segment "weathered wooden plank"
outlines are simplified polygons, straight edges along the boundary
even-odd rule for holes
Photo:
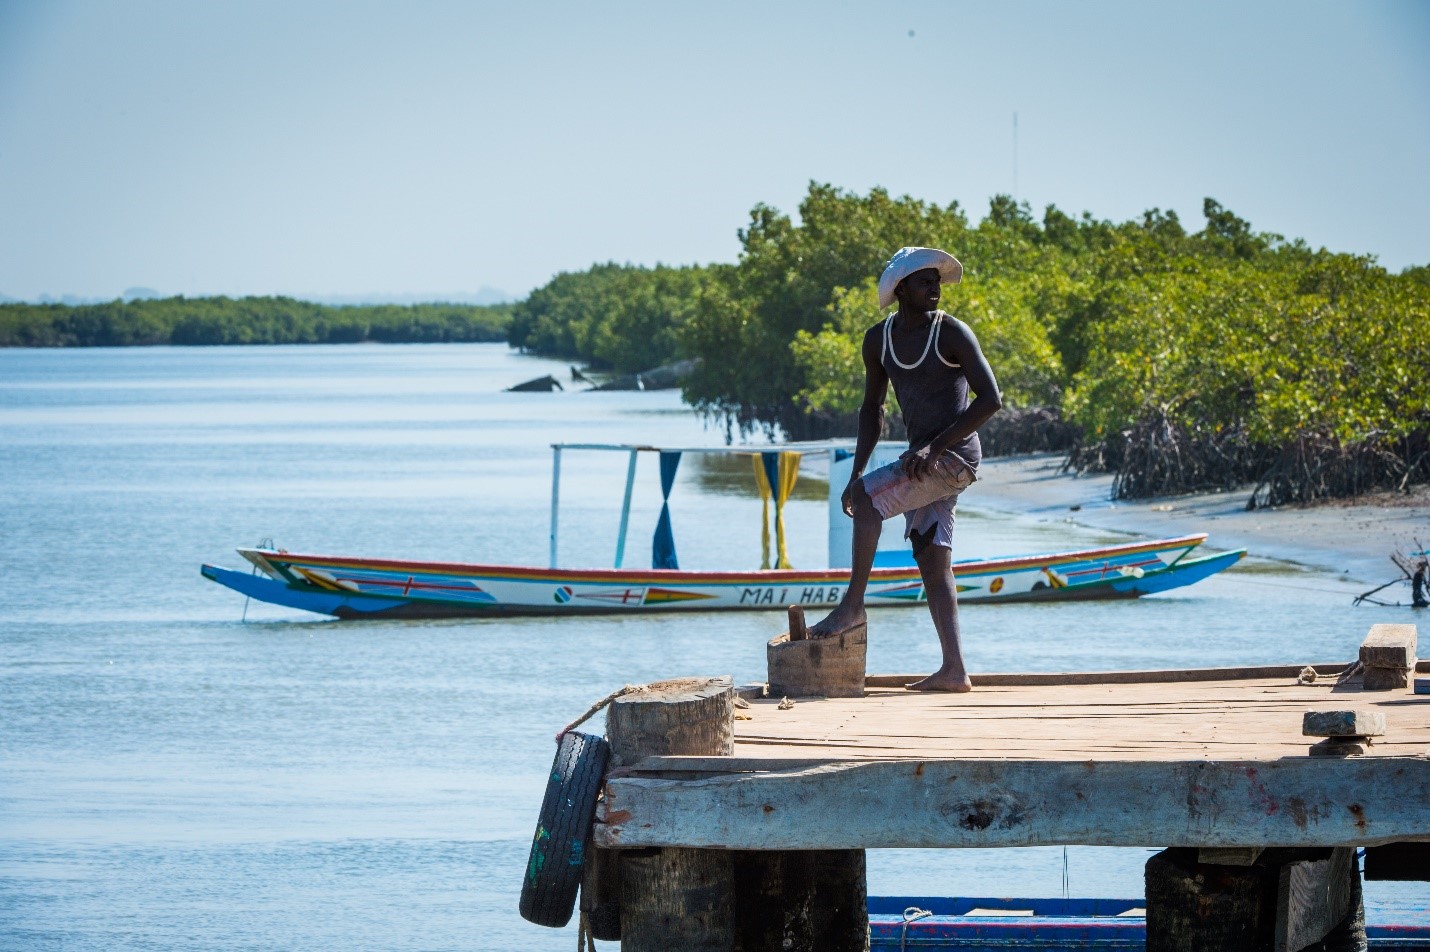
[[[1287,864],[1280,869],[1273,949],[1277,952],[1295,952],[1320,941],[1351,912],[1351,883],[1353,874],[1354,850],[1349,848],[1333,849],[1330,858]]]
[[[1002,761],[998,760],[866,761],[795,770],[728,774],[693,780],[617,777],[609,778],[595,833],[598,845],[610,847],[673,846],[744,849],[815,849],[1064,845],[1240,847],[1369,845],[1397,840],[1430,840],[1430,758],[1384,757],[1326,760],[1301,757],[1270,761]]]
[[[1309,665],[1321,676],[1337,675],[1348,666],[1344,661],[1306,665],[1274,665],[1187,669],[1102,671],[1094,672],[995,672],[974,674],[976,690],[992,687],[1165,683],[1217,682],[1275,678],[1294,683],[1302,670]],[[922,678],[924,674],[878,674],[866,676],[865,688],[902,689],[907,684]]]
[[[1416,655],[1417,627],[1413,624],[1374,624],[1360,647],[1359,660],[1366,668],[1390,668],[1407,670],[1415,666],[1417,660]]]
[[[1410,881],[1430,881],[1430,842],[1422,843],[1397,842],[1368,848],[1365,855],[1365,880]]]
[[[1255,866],[1212,868],[1197,863],[1197,851],[1170,847],[1148,858],[1144,871],[1146,914],[1145,949],[1149,952],[1269,952],[1273,934],[1274,890],[1268,888],[1267,878],[1274,878],[1274,872]]]
[[[1326,737],[1349,736],[1379,736],[1385,734],[1385,715],[1381,712],[1362,709],[1330,710],[1306,711],[1303,716],[1302,735],[1307,736]]]
[[[1203,848],[1198,850],[1197,862],[1201,864],[1222,865],[1242,867],[1248,867],[1254,864],[1264,851],[1264,848]]]

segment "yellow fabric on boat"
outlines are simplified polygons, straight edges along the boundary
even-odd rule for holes
[[[752,457],[756,484],[762,500],[762,556],[761,569],[770,569],[770,546],[769,505],[772,497],[775,503],[776,568],[785,569],[792,568],[787,556],[783,507],[791,494],[797,479],[801,454],[793,451],[764,453]],[[771,476],[778,485],[771,487]]]
[[[770,568],[769,556],[770,550],[769,505],[772,492],[765,471],[761,455],[751,455],[756,484],[762,501],[762,553],[761,570]]]
[[[783,569],[792,568],[787,555],[783,506],[791,494],[798,477],[799,462],[801,453],[790,451],[780,453],[778,474],[779,486],[775,502],[776,520],[776,532],[778,559],[777,567]]]

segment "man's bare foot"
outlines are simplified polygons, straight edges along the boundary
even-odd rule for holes
[[[973,686],[969,677],[965,674],[958,675],[939,671],[921,680],[906,685],[906,690],[919,691],[958,693],[966,693],[971,691]]]
[[[861,608],[856,610],[847,610],[841,605],[819,622],[809,627],[807,637],[812,639],[834,637],[868,623],[865,611]]]

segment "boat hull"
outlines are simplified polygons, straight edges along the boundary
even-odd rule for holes
[[[270,549],[239,549],[258,575],[207,565],[200,570],[208,578],[254,599],[342,618],[386,617],[427,618],[779,609],[789,605],[832,606],[842,598],[848,579],[847,569],[708,572],[674,570],[548,569],[512,566],[382,560],[296,554]],[[1242,550],[1194,560],[1188,556],[1206,537],[1199,535],[1071,552],[954,563],[959,599],[965,603],[1133,598],[1189,584],[1229,567],[1243,556]],[[870,607],[916,604],[926,599],[916,566],[874,569],[865,600]]]
[[[1146,902],[1141,899],[1047,899],[908,897],[868,897],[870,950],[961,950],[965,952],[1013,952],[1017,950],[1048,952],[1073,952],[1077,950],[1144,950],[1146,941]],[[1421,911],[1409,921],[1383,922],[1375,910],[1367,909],[1366,933],[1370,950],[1411,949],[1430,950],[1430,927]]]

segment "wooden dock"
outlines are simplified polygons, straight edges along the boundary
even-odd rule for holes
[[[674,948],[739,952],[867,949],[865,850],[872,848],[975,848],[1054,845],[1161,847],[1146,866],[1147,951],[1276,950],[1366,947],[1357,848],[1365,847],[1367,878],[1430,878],[1430,695],[1416,694],[1416,632],[1413,625],[1376,625],[1360,646],[1359,662],[1181,671],[974,675],[975,691],[961,695],[905,691],[915,675],[849,678],[851,665],[862,671],[864,639],[771,641],[768,682],[736,689],[727,678],[686,678],[639,687],[615,698],[608,713],[609,759],[581,881],[582,923],[596,939],[620,939],[626,952]],[[816,686],[827,676],[828,696],[784,697],[769,694],[769,684]]]
[[[605,847],[680,846],[731,849],[966,847],[1062,845],[1242,847],[1359,846],[1430,837],[1430,696],[1363,691],[1360,676],[1336,685],[1342,665],[1320,665],[1315,683],[1297,683],[1301,667],[1097,674],[984,676],[970,695],[912,693],[891,685],[917,681],[917,675],[870,678],[863,698],[801,699],[781,710],[781,698],[757,698],[737,713],[730,756],[647,756],[610,776],[595,841]],[[1302,735],[1305,712],[1361,708],[1384,714],[1385,728],[1361,756],[1312,757],[1311,746],[1322,738]]]

